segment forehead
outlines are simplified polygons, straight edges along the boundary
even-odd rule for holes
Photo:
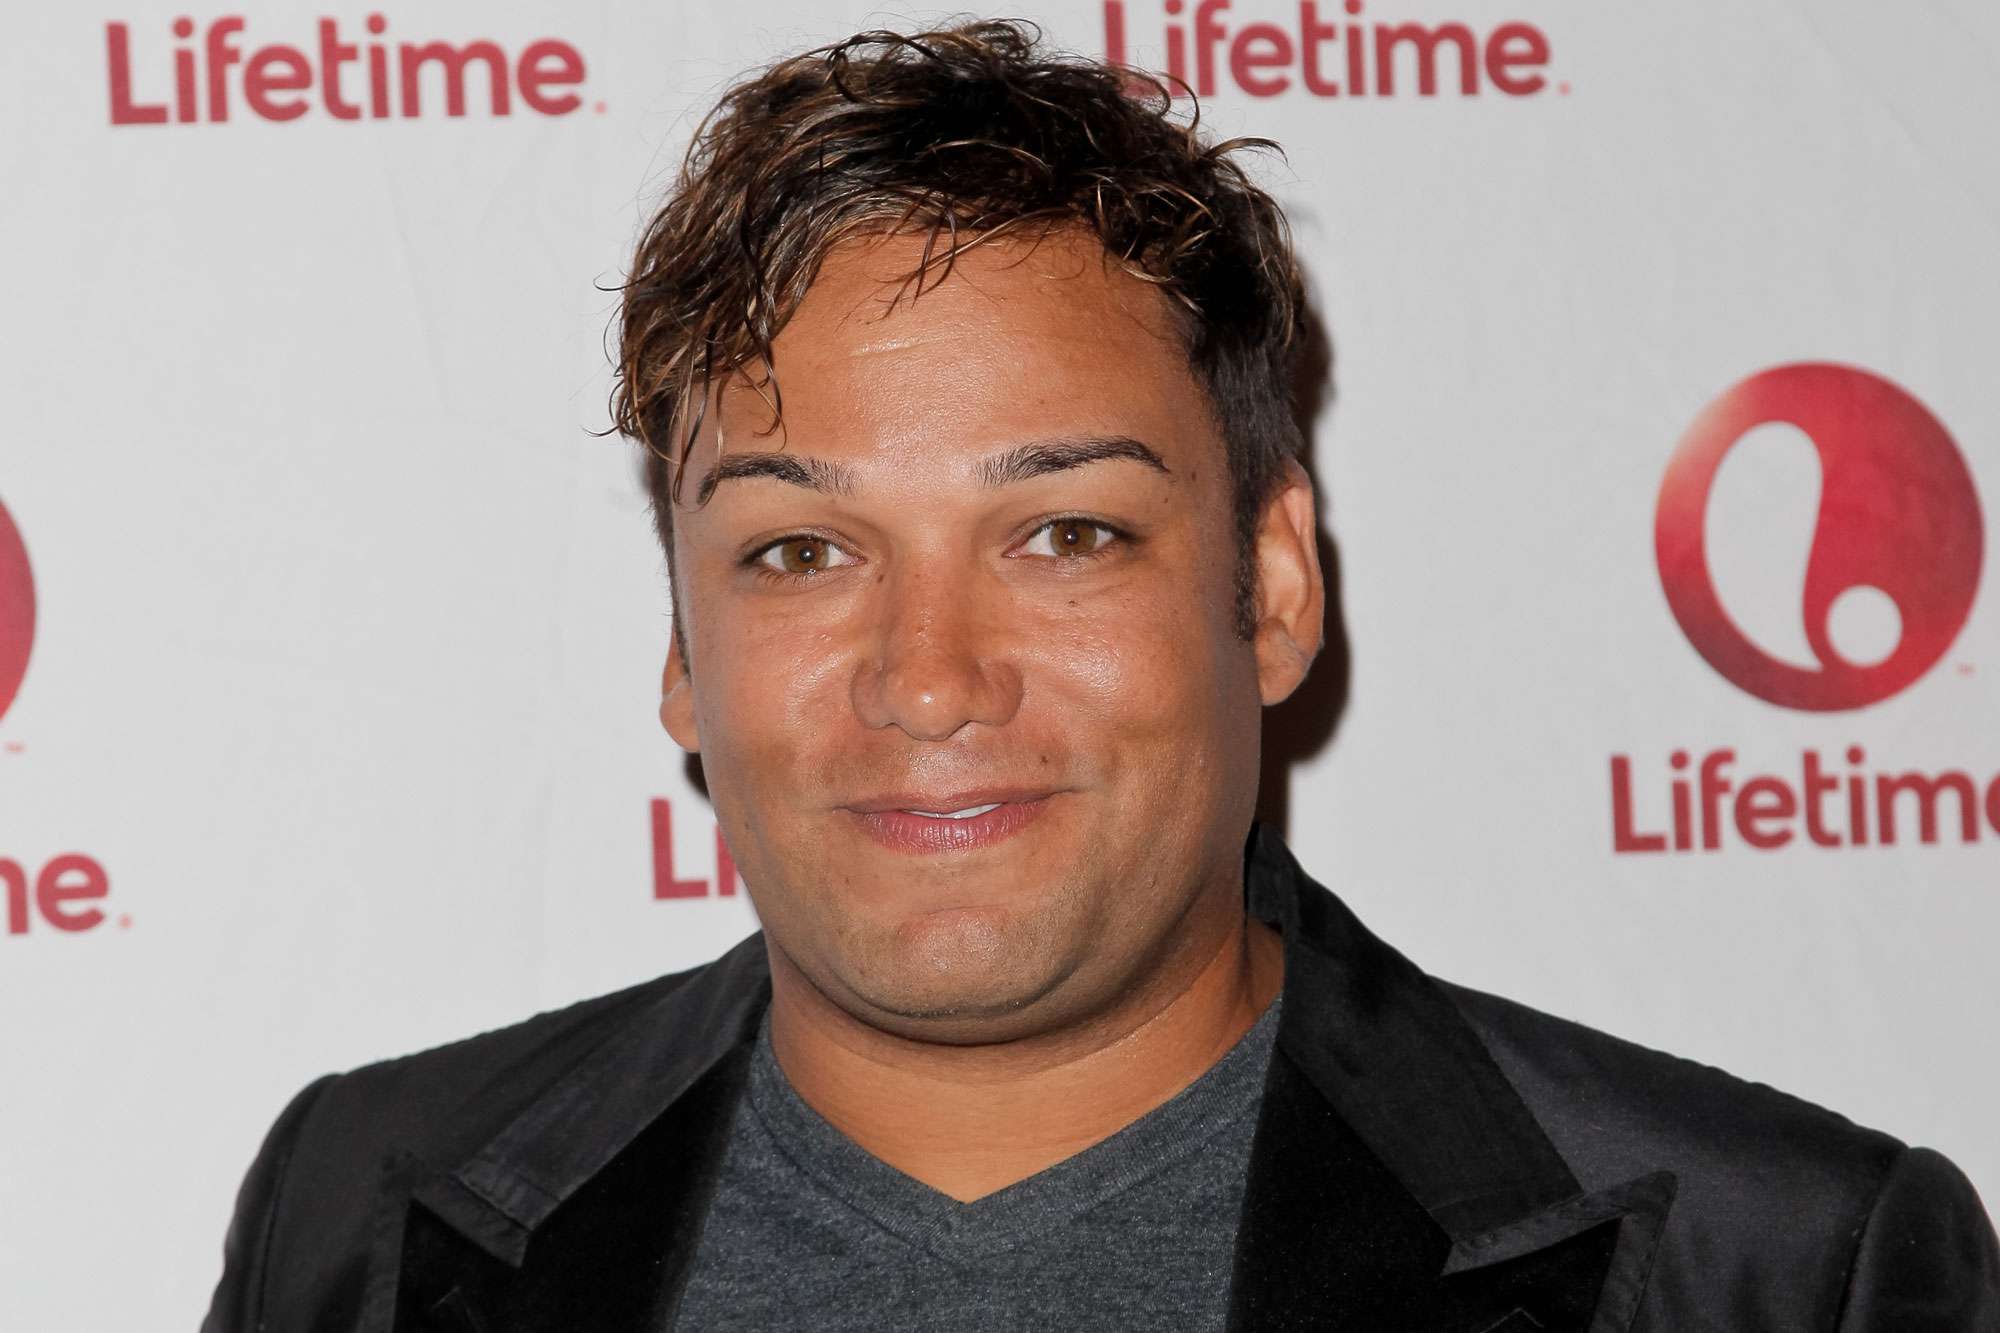
[[[773,362],[782,399],[785,439],[818,455],[865,448],[981,448],[1014,442],[1026,435],[1127,434],[1173,444],[1209,438],[1207,404],[1192,376],[1179,326],[1168,301],[1153,286],[1122,271],[1087,233],[1055,232],[1035,240],[995,240],[959,255],[948,275],[926,274],[921,291],[911,275],[923,261],[925,237],[911,234],[857,238],[833,248],[791,320],[773,342]],[[769,407],[753,388],[733,380],[719,401],[727,449],[770,449],[773,444],[738,427],[768,423]]]

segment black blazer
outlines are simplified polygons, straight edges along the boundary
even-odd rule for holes
[[[1305,876],[1272,832],[1251,837],[1247,906],[1285,935],[1285,1006],[1253,1149],[1233,1275],[1229,1329],[1583,1333],[1808,1330],[1957,1333],[2000,1329],[2000,1252],[1974,1189],[1948,1161],[1776,1092],[1428,977],[1366,931],[1336,898]],[[433,1051],[318,1080],[280,1115],[243,1185],[206,1332],[659,1330],[671,1327],[769,988],[762,938],[755,936],[713,963]]]

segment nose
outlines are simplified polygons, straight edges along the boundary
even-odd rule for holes
[[[897,727],[915,740],[944,741],[969,724],[1004,725],[1017,713],[1022,697],[1022,673],[1006,652],[1004,630],[995,620],[1000,609],[962,578],[940,576],[937,572],[909,568],[885,576],[868,610],[879,618],[852,682],[852,701],[858,719],[869,728]]]

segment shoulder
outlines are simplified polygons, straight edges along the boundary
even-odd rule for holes
[[[386,1140],[427,1159],[473,1151],[575,1063],[660,998],[704,972],[700,967],[575,1003],[440,1046],[369,1064],[322,1080],[299,1132],[306,1145],[338,1155],[340,1141],[358,1148]]]
[[[659,1007],[657,1003],[718,967],[712,963],[541,1014],[448,1044],[320,1078],[294,1097],[274,1123],[242,1183],[225,1247],[225,1264],[205,1329],[254,1328],[264,1312],[312,1308],[315,1318],[359,1315],[366,1273],[380,1268],[369,1251],[383,1236],[383,1207],[404,1198],[415,1177],[473,1155],[536,1098],[603,1043]]]
[[[1862,1127],[1833,1111],[1701,1063],[1645,1047],[1493,995],[1440,983],[1588,1189],[1643,1171],[1681,1166],[1792,1196],[1802,1203],[1866,1208],[1904,1144],[1886,1134]]]
[[[2000,1328],[2000,1260],[1989,1221],[1972,1186],[1949,1160],[1786,1093],[1483,993],[1440,983],[1586,1190],[1602,1189],[1653,1171],[1672,1171],[1677,1185],[1645,1300],[1657,1326],[1681,1328],[1785,1326],[1901,1330]]]

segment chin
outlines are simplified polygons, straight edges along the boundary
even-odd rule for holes
[[[848,989],[878,1013],[913,1023],[953,1025],[1005,1018],[1031,1007],[1059,985],[1070,970],[1062,964],[1045,923],[1021,920],[1017,911],[992,905],[930,911],[902,923],[867,951],[871,956],[856,972]]]

